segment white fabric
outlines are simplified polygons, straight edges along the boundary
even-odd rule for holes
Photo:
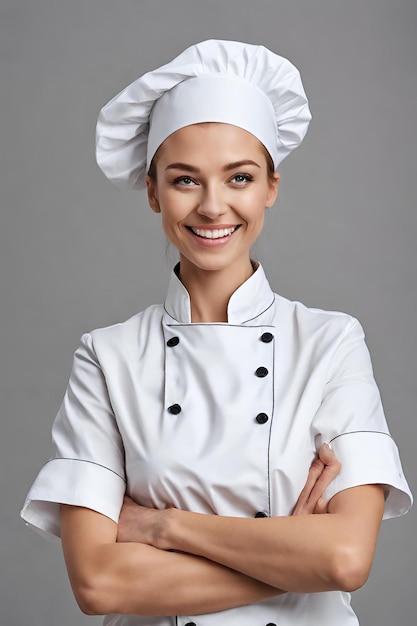
[[[148,169],[155,152],[167,137],[183,127],[202,122],[217,122],[231,124],[244,129],[259,139],[267,149],[274,163],[278,164],[280,160],[278,152],[278,140],[274,109],[271,102],[264,92],[255,85],[238,77],[210,74],[183,81],[159,98],[152,109],[147,147],[147,159],[146,168]]]
[[[115,96],[100,112],[96,132],[96,153],[98,165],[109,179],[122,187],[143,188],[148,167],[157,148],[169,135],[182,127],[201,122],[221,122],[236,125],[255,135],[267,147],[276,168],[290,152],[300,144],[306,133],[311,116],[307,100],[298,70],[287,60],[264,47],[233,41],[209,40],[191,46],[167,64],[143,75]]]
[[[190,324],[189,295],[173,273],[165,304],[152,306],[125,322],[84,335],[75,356],[69,387],[53,429],[57,459],[47,464],[32,487],[22,512],[22,518],[39,528],[59,535],[58,505],[60,501],[94,509],[117,521],[127,478],[127,493],[143,505],[163,508],[169,505],[202,513],[251,517],[262,511],[271,516],[289,515],[304,484],[311,461],[322,441],[330,441],[343,465],[341,473],[328,490],[328,496],[355,485],[375,483],[386,484],[385,518],[406,513],[412,501],[395,445],[386,424],[360,324],[348,315],[311,309],[272,293],[261,266],[233,295],[228,306],[228,323]],[[116,626],[175,626],[195,622],[197,626],[247,626],[273,624],[288,626],[357,626],[347,593],[330,592],[319,594],[288,594],[254,605],[209,615],[150,618],[134,616],[108,616],[104,624]],[[259,366],[269,370],[263,378],[254,374]],[[266,423],[257,423],[256,416],[262,412],[268,416]],[[175,415],[167,409],[176,403],[182,410]],[[271,342],[261,341],[264,332],[274,335]],[[178,336],[178,345],[168,346],[168,340]]]

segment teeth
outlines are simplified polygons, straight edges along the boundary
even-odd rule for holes
[[[197,235],[204,238],[212,239],[216,239],[225,237],[231,235],[235,231],[236,227],[227,228],[219,229],[205,229],[195,228],[191,227],[191,230]]]

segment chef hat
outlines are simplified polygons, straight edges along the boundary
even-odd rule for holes
[[[100,112],[97,125],[96,152],[98,165],[110,180],[123,187],[145,188],[146,174],[154,154],[165,139],[174,132],[188,125],[205,122],[218,122],[231,124],[242,128],[257,137],[268,151],[276,169],[286,156],[301,143],[306,133],[311,116],[298,70],[286,59],[261,46],[232,41],[209,40],[191,46],[166,65],[145,74],[116,95]]]

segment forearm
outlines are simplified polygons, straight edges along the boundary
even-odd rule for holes
[[[99,614],[113,612],[127,614],[154,615],[170,615],[185,614],[190,615],[215,612],[256,602],[283,593],[259,581],[254,580],[240,573],[203,558],[179,553],[162,551],[156,548],[142,544],[114,544],[101,547],[96,556],[95,569],[99,577],[98,586],[99,598],[95,598],[99,605],[95,607]]]
[[[81,609],[88,614],[120,613],[124,614],[155,615],[199,614],[219,611],[252,603],[283,593],[263,583],[201,557],[161,550],[153,546],[140,543],[116,543],[117,525],[108,518],[93,511],[79,507],[61,506],[61,535],[65,559],[74,594]]]
[[[166,538],[169,545],[188,553],[197,554],[271,585],[293,591],[306,592],[328,591],[336,588],[332,574],[331,559],[332,536],[335,531],[333,516],[328,516],[324,519],[318,516],[288,517],[265,519],[250,519],[179,513],[179,517],[169,526],[169,534]]]
[[[165,547],[180,550],[210,559],[277,588],[306,593],[342,589],[350,590],[364,583],[372,561],[383,503],[382,491],[378,488],[368,486],[363,506],[376,509],[376,515],[372,518],[373,530],[369,533],[369,527],[364,529],[364,517],[355,513],[336,512],[325,515],[308,515],[296,517],[282,517],[259,519],[234,518],[175,511],[170,512],[171,518],[165,527],[166,534],[162,541]],[[343,495],[345,501],[354,495]]]

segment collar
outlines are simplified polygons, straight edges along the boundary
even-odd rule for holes
[[[227,311],[229,324],[243,324],[249,322],[259,316],[271,306],[274,301],[274,295],[262,267],[258,262],[257,268],[254,272],[232,295],[229,301]],[[172,273],[165,302],[165,309],[169,316],[176,320],[179,324],[191,324],[191,316],[190,297],[188,292],[177,276],[179,265],[174,268]]]

